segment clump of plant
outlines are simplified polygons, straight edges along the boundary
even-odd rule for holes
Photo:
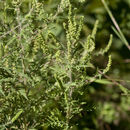
[[[94,55],[104,55],[109,49],[112,42],[112,35],[108,44],[108,45],[105,49],[101,50],[97,53],[95,50],[95,38],[97,30],[98,24],[97,20],[91,33],[83,42],[80,37],[83,25],[84,17],[77,18],[73,12],[73,8],[69,0],[62,0],[60,4],[57,9],[55,14],[48,14],[44,8],[44,3],[40,2],[34,1],[29,5],[30,8],[28,13],[22,12],[24,3],[18,0],[11,2],[8,6],[8,3],[3,7],[5,15],[5,20],[3,24],[7,26],[8,21],[7,12],[10,5],[14,16],[10,22],[9,28],[11,29],[8,33],[6,27],[1,27],[2,34],[0,37],[0,116],[0,129],[37,129],[44,128],[63,129],[67,130],[73,128],[74,125],[78,125],[78,120],[82,115],[82,110],[86,111],[88,109],[84,107],[87,102],[82,97],[86,95],[85,91],[91,82],[98,78],[101,78],[102,74],[104,74],[109,71],[111,64],[111,56],[109,56],[108,64],[105,69],[98,71],[100,70],[96,67],[97,71],[92,77],[88,77],[87,69],[94,68],[94,66],[91,61]],[[68,15],[63,24],[65,41],[60,40],[55,34],[51,25],[53,24],[58,17],[58,14],[63,13],[66,7],[68,8]]]

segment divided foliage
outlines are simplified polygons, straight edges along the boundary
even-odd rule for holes
[[[88,35],[86,39],[81,39],[82,31],[84,20],[83,16],[80,17],[76,15],[74,8],[69,0],[61,0],[61,1],[55,9],[54,14],[47,10],[45,2],[38,2],[37,0],[27,1],[14,0],[12,1],[1,2],[3,6],[0,8],[3,12],[0,23],[0,129],[23,129],[27,130],[36,129],[63,129],[67,130],[73,128],[77,125],[78,127],[78,121],[83,117],[82,113],[94,108],[87,108],[88,105],[85,97],[87,93],[87,89],[90,85],[93,82],[109,71],[111,64],[111,56],[108,56],[108,63],[105,69],[100,69],[96,66],[93,65],[92,60],[95,56],[103,55],[107,53],[112,43],[112,34],[110,37],[109,43],[105,49],[101,49],[99,52],[95,51],[95,38],[98,26],[98,22],[96,20],[92,33]],[[95,69],[95,73],[90,77],[87,72],[90,68]],[[60,33],[64,28],[64,32],[62,34],[63,39],[59,38]],[[67,13],[67,17],[63,15]],[[85,0],[80,0],[79,3]],[[10,17],[7,15],[10,14]]]

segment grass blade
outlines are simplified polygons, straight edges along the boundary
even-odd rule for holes
[[[116,34],[117,34],[119,35],[117,35],[120,39],[126,46],[130,51],[130,46],[124,35],[121,30],[113,15],[111,11],[105,1],[106,0],[101,0],[104,6],[110,17],[112,21],[115,26],[115,27],[117,30]],[[117,33],[117,32],[118,32],[119,33]]]

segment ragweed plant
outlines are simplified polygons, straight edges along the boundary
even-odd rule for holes
[[[44,2],[32,1],[29,5],[28,3],[29,9],[24,11],[23,7],[25,3],[17,0],[12,2],[9,2],[2,8],[5,12],[5,18],[7,14],[8,8],[11,8],[14,16],[11,21],[4,20],[4,26],[10,23],[9,27],[11,30],[7,32],[7,28],[1,27],[2,34],[0,37],[0,116],[0,128],[3,129],[47,129],[47,128],[68,130],[72,128],[81,116],[81,112],[87,109],[84,106],[87,102],[81,98],[85,95],[84,89],[88,86],[91,81],[87,81],[87,69],[94,68],[94,66],[91,61],[95,53],[95,38],[97,30],[98,24],[97,20],[91,34],[87,36],[86,40],[82,41],[80,37],[83,25],[84,17],[82,16],[78,19],[73,12],[73,8],[69,0],[66,1],[62,0],[55,14],[49,14],[44,8]],[[63,22],[64,34],[64,41],[60,40],[52,31],[51,24],[54,23],[57,18],[59,13],[63,13],[64,8],[68,6],[68,12],[67,19]],[[101,70],[103,74],[110,70],[111,62],[111,56],[109,56],[109,60],[107,65],[105,69]],[[102,50],[97,54],[105,54],[109,49],[112,41],[112,35],[110,41],[106,49]],[[96,72],[94,76],[95,79],[101,77],[101,73]]]

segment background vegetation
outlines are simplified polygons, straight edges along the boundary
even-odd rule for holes
[[[1,0],[0,3],[0,129],[26,129],[24,130],[51,129],[96,130],[130,130],[130,98],[129,94],[130,84],[130,54],[129,45],[126,45],[126,39],[128,44],[130,42],[130,0],[107,0],[106,3],[111,11],[125,37],[125,41],[120,35],[116,27],[103,4],[103,0],[70,0],[70,4],[68,0],[21,0]],[[70,43],[76,43],[71,46]],[[111,63],[111,58],[112,56],[112,66]],[[73,92],[73,95],[69,92]]]

